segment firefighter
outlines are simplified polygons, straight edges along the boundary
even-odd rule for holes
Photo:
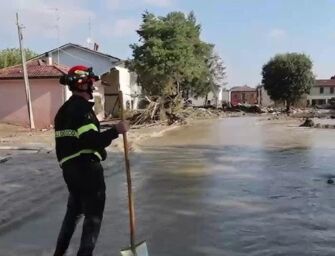
[[[68,85],[72,95],[61,107],[55,117],[55,127],[56,155],[62,170],[64,179],[69,191],[66,213],[59,234],[55,251],[53,256],[61,256],[65,254],[78,221],[83,214],[84,216],[83,228],[80,245],[77,256],[91,256],[93,252],[99,233],[105,204],[105,185],[103,169],[100,162],[106,159],[106,147],[121,134],[128,130],[129,126],[127,121],[121,121],[108,130],[101,132],[99,122],[92,108],[94,104],[88,100],[93,99],[94,82],[100,79],[94,74],[91,68],[83,66],[74,66],[69,70],[68,74],[61,77],[60,83],[64,85]]]

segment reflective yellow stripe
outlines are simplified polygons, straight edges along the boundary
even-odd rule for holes
[[[101,161],[102,159],[102,158],[99,152],[98,152],[94,150],[89,149],[86,149],[82,150],[72,155],[68,156],[64,158],[59,162],[61,166],[64,162],[65,162],[76,157],[80,156],[82,154],[95,154]]]
[[[77,133],[78,131],[78,136],[79,136],[84,133],[90,130],[98,131],[98,128],[92,123],[85,125],[80,127],[79,129],[78,127]]]
[[[65,162],[76,157],[80,156],[81,153],[79,152],[74,154],[64,158],[59,162],[61,166],[64,162]]]
[[[55,136],[56,138],[67,137],[78,137],[77,131],[76,130],[66,129],[68,130],[63,130],[55,131]]]
[[[95,155],[101,160],[102,160],[102,157],[99,152],[95,151],[97,152],[94,152]]]

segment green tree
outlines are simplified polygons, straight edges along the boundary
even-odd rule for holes
[[[21,63],[21,54],[20,49],[16,48],[8,48],[0,51],[0,68],[2,68],[19,64]],[[27,60],[37,55],[38,54],[29,49],[25,49],[26,57]]]
[[[263,77],[262,82],[272,100],[277,101],[285,101],[288,112],[290,110],[290,106],[300,99],[302,95],[309,93],[311,88],[314,84],[315,78],[312,71],[312,62],[309,57],[304,54],[294,53],[289,53],[285,54],[278,54],[263,66],[262,75]]]
[[[209,77],[208,59],[211,53],[213,46],[200,40],[200,36],[201,28],[192,12],[187,16],[180,12],[172,12],[164,17],[156,17],[153,13],[145,12],[142,16],[142,24],[137,32],[140,37],[140,43],[129,45],[133,51],[133,59],[128,62],[129,68],[138,74],[138,80],[145,92],[151,95],[166,95],[178,93],[182,90],[204,86],[206,81]]]

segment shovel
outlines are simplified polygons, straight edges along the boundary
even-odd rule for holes
[[[132,190],[132,186],[130,168],[129,160],[128,155],[128,147],[127,134],[123,133],[124,154],[125,158],[125,163],[127,180],[128,194],[129,221],[130,225],[130,247],[121,250],[121,256],[149,256],[145,240],[135,245],[135,216],[133,196]],[[123,106],[123,98],[122,91],[119,91],[119,98],[121,114],[121,120],[125,121]]]

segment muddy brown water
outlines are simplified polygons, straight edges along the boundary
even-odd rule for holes
[[[137,240],[147,239],[150,255],[161,256],[189,256],[215,255],[239,256],[290,255],[294,256],[335,255],[335,185],[328,185],[326,175],[335,174],[335,131],[318,129],[298,128],[296,123],[271,122],[254,117],[247,118],[232,118],[215,121],[199,122],[187,127],[169,132],[165,136],[153,138],[142,143],[140,151],[131,155],[136,202],[137,224],[138,229]],[[34,215],[0,234],[0,255],[51,255],[58,231],[64,214],[66,195],[62,189],[49,197],[58,198],[40,210]],[[116,160],[113,165],[106,165],[107,201],[102,230],[96,250],[96,255],[119,255],[118,250],[128,244],[128,225],[126,201],[125,178],[121,154],[110,157]],[[80,238],[81,225],[77,227],[68,255],[74,255]],[[32,202],[31,207],[37,207],[37,203]]]

